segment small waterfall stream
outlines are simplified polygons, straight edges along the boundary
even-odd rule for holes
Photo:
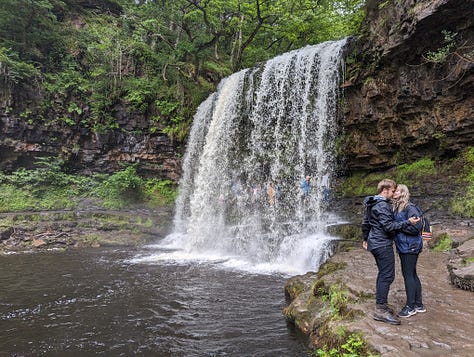
[[[183,163],[184,174],[180,182],[173,233],[162,242],[163,246],[180,250],[194,257],[219,257],[247,262],[249,266],[292,273],[316,270],[328,255],[328,244],[333,238],[326,234],[327,215],[321,181],[324,176],[331,178],[333,174],[336,133],[336,108],[338,97],[344,40],[310,46],[275,57],[260,67],[243,70],[224,79],[220,84],[216,93],[209,96],[200,106],[195,114],[187,151]],[[310,196],[303,197],[301,183],[306,175],[312,175]]]

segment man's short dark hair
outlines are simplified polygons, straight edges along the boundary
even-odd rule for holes
[[[385,189],[389,189],[393,187],[396,187],[396,182],[390,179],[384,179],[380,181],[377,186],[377,194],[379,194]]]

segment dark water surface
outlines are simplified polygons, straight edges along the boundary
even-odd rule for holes
[[[22,355],[79,356],[95,355],[118,356],[142,355],[157,356],[308,356],[303,339],[286,322],[281,310],[285,307],[284,289],[285,277],[254,274],[221,269],[209,263],[165,264],[134,264],[126,262],[138,252],[134,249],[122,248],[99,248],[101,249],[0,256],[0,356]]]

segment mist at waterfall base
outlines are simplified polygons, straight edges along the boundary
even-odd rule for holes
[[[259,273],[297,274],[317,270],[330,254],[330,242],[335,239],[326,233],[326,226],[338,219],[328,213],[321,180],[333,176],[336,133],[336,114],[344,40],[310,46],[275,57],[262,66],[243,70],[224,79],[216,91],[200,105],[194,117],[187,150],[183,162],[183,174],[179,187],[173,233],[156,245],[157,253],[136,257],[135,262],[213,261],[223,266]],[[311,192],[305,198],[300,185],[306,175],[311,175]]]

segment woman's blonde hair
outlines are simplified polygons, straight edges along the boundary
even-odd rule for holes
[[[410,197],[410,193],[408,188],[406,185],[402,184],[398,184],[396,188],[396,189],[400,191],[400,197],[395,200],[394,201],[394,210],[396,210],[400,212],[404,209],[405,209],[409,202]]]

